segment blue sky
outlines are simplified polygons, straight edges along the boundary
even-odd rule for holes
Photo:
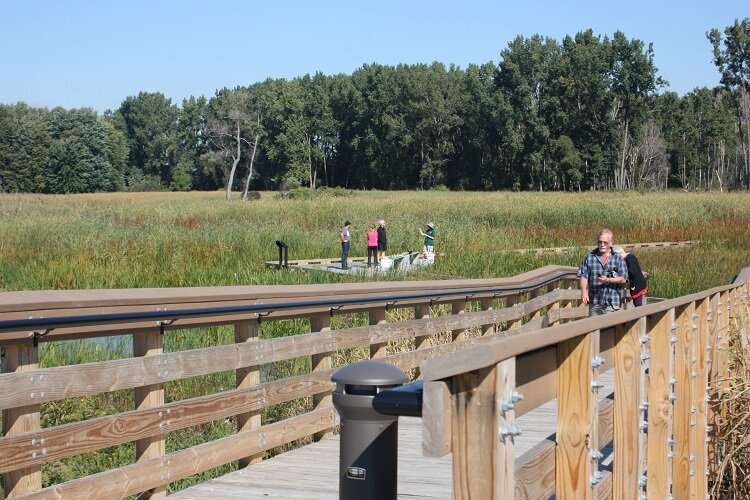
[[[287,0],[243,1],[111,0],[83,1],[0,0],[0,103],[11,104],[21,101],[38,107],[93,108],[99,112],[117,108],[125,98],[141,91],[161,92],[178,105],[189,95],[211,97],[217,89],[251,84],[269,78],[290,78],[320,71],[325,74],[350,73],[365,64],[429,63],[435,61],[465,67],[472,63],[500,62],[500,53],[516,35],[530,36],[537,33],[557,40],[589,28],[599,35],[612,35],[616,30],[653,45],[659,74],[671,83],[669,89],[682,95],[696,87],[718,85],[719,77],[705,33],[713,27],[722,30],[735,20],[750,17],[750,4],[747,0],[553,1],[453,1],[331,0],[293,1]]]

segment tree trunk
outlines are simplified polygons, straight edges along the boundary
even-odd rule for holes
[[[243,194],[243,200],[247,202],[250,182],[252,177],[253,171],[254,159],[256,155],[257,147],[259,142],[260,136],[259,134],[256,134],[253,144],[252,152],[250,160],[249,169],[248,175],[245,184]]]
[[[617,190],[618,189],[624,190],[625,170],[626,157],[628,145],[629,123],[627,119],[625,121],[623,139],[621,161],[619,172],[615,180]]]
[[[231,191],[233,183],[234,176],[236,172],[237,165],[239,164],[241,157],[241,149],[240,124],[238,119],[236,125],[236,134],[235,138],[236,144],[236,154],[232,156],[233,162],[230,172],[227,184],[226,194],[227,200],[231,200]]]

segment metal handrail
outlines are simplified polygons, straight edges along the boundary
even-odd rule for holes
[[[57,328],[87,326],[106,324],[131,323],[147,320],[172,322],[182,319],[244,313],[269,313],[275,311],[311,307],[326,307],[383,302],[393,304],[398,301],[405,300],[428,298],[438,299],[453,296],[468,296],[480,294],[530,290],[568,276],[576,275],[574,271],[566,271],[537,282],[511,286],[470,289],[461,289],[448,291],[394,295],[389,294],[373,297],[273,303],[236,306],[227,306],[191,309],[165,310],[99,314],[6,320],[0,321],[0,333],[27,331],[52,330]]]

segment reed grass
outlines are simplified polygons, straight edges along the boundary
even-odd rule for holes
[[[510,276],[549,264],[578,266],[585,249],[545,255],[519,254],[515,249],[543,247],[593,247],[598,229],[605,226],[614,230],[616,243],[694,240],[700,243],[680,248],[642,251],[637,256],[649,275],[650,295],[670,298],[725,284],[742,268],[750,264],[750,195],[746,193],[514,193],[388,192],[369,191],[340,196],[281,198],[271,192],[252,202],[225,202],[222,193],[124,193],[59,196],[0,194],[0,291],[24,290],[334,283],[368,280],[475,278]],[[340,254],[339,231],[344,220],[352,220],[352,256],[365,256],[365,230],[378,219],[386,219],[390,253],[422,249],[418,229],[433,221],[437,231],[436,249],[443,254],[434,267],[405,276],[396,274],[372,277],[266,269],[265,262],[277,259],[276,239],[288,243],[291,259],[336,257]],[[40,365],[45,367],[131,357],[133,341],[126,337],[41,344]],[[50,403],[42,406],[43,426],[51,426],[132,409],[132,390]],[[135,458],[132,443],[107,450],[54,462],[43,467],[45,486],[132,462]],[[165,383],[165,400],[174,401],[234,388],[234,371]],[[235,342],[231,326],[169,332],[165,337],[165,353]],[[167,434],[168,451],[185,448],[233,432],[236,423],[230,418]],[[309,357],[270,364],[261,371],[262,382],[309,372]],[[261,339],[310,332],[309,320],[265,321],[260,328]],[[278,421],[313,407],[309,397],[264,409],[263,422]],[[335,367],[370,357],[368,347],[341,351],[332,356]],[[229,465],[171,484],[170,492],[227,472],[235,466]],[[331,328],[368,325],[367,314],[334,316]],[[412,312],[392,310],[389,319],[407,319]],[[389,344],[389,353],[408,348],[412,342]],[[450,306],[435,306],[430,315],[450,314]],[[449,341],[447,333],[435,342]]]
[[[711,498],[744,499],[750,498],[750,417],[750,307],[746,307],[730,325],[729,332],[728,375],[716,381],[713,387],[719,397],[714,406],[718,416],[716,428],[716,433],[719,464],[711,478]]]

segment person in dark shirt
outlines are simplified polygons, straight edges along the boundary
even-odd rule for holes
[[[377,237],[378,255],[378,260],[381,261],[385,257],[385,253],[387,249],[387,236],[385,224],[384,220],[379,220],[379,226],[377,229],[378,239]]]
[[[613,248],[613,252],[618,253],[625,261],[628,271],[628,285],[630,290],[631,298],[635,307],[641,306],[645,295],[648,290],[647,280],[642,272],[639,261],[633,253],[626,252],[623,248],[618,246]]]

